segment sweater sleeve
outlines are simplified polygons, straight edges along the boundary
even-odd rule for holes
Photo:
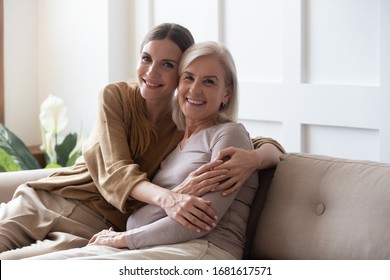
[[[281,144],[272,138],[259,136],[252,139],[252,141],[255,149],[256,149],[260,148],[262,145],[267,143],[272,144],[278,148],[282,153],[285,153],[285,150]]]
[[[83,154],[86,165],[96,186],[103,197],[111,204],[122,212],[126,212],[126,202],[133,187],[139,182],[147,179],[147,175],[139,170],[139,166],[134,161],[131,154],[129,141],[127,135],[128,123],[125,119],[124,108],[124,92],[127,88],[116,85],[109,85],[100,93],[99,104],[98,118],[91,134],[83,148]]]
[[[157,207],[152,205],[147,205],[136,211],[128,220],[126,238],[129,249],[136,249],[151,246],[166,244],[173,244],[199,238],[208,234],[208,231],[195,232],[186,228],[166,215],[164,211]],[[228,126],[222,131],[216,135],[214,140],[211,144],[211,159],[215,158],[219,151],[226,147],[234,146],[239,148],[248,149],[252,149],[252,144],[246,131],[241,125],[235,126]],[[238,191],[228,196],[223,197],[219,192],[209,192],[202,197],[212,202],[211,205],[216,212],[218,217],[217,224],[230,207],[238,192]],[[176,158],[176,162],[181,162],[180,158]],[[163,172],[169,172],[167,169]]]

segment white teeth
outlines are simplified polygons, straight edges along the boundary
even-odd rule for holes
[[[159,85],[160,84],[154,83],[152,83],[145,80],[146,85],[153,87],[158,87]]]
[[[205,104],[207,102],[198,100],[187,98],[187,101],[192,104],[199,105]]]

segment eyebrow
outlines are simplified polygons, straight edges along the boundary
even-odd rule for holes
[[[182,75],[185,74],[190,75],[194,75],[194,74],[188,71],[184,71],[183,70]]]
[[[169,62],[177,64],[179,63],[175,60],[171,59],[162,59],[161,61],[165,62]],[[141,56],[144,55],[148,55],[146,56],[152,57],[152,55],[151,55],[147,52],[141,52]]]
[[[207,76],[202,77],[205,78],[214,78],[219,81],[218,77],[214,75],[209,75]],[[189,71],[183,71],[182,76],[183,74],[192,75],[193,77],[194,74]]]
[[[178,64],[178,62],[174,60],[170,59],[163,59],[162,61],[166,62],[170,62],[173,63]]]

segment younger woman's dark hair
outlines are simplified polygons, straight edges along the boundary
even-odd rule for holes
[[[149,32],[144,38],[141,44],[140,52],[142,52],[144,45],[154,40],[158,40],[169,39],[177,45],[183,53],[187,49],[194,44],[194,39],[190,31],[186,28],[178,24],[174,23],[163,23],[156,26],[152,29]]]
[[[131,116],[124,118],[131,120],[129,136],[129,143],[131,143],[130,148],[133,159],[138,159],[144,155],[149,147],[155,144],[157,140],[157,135],[156,128],[152,123],[148,121],[145,112],[147,111],[145,101],[141,95],[142,94],[135,94],[130,97],[129,102],[130,112]],[[141,44],[140,52],[141,54],[145,45],[151,41],[158,40],[169,39],[182,50],[182,53],[194,44],[194,40],[192,35],[189,30],[179,24],[171,23],[163,23],[150,30],[144,38]]]

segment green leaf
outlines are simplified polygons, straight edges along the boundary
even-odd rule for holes
[[[58,168],[62,167],[62,166],[56,163],[50,163],[48,164],[47,164],[45,168]]]
[[[82,155],[81,149],[80,151],[74,153],[68,160],[66,166],[73,166],[78,158]]]
[[[70,154],[76,145],[77,143],[77,133],[69,133],[65,138],[61,144],[56,146],[55,148],[57,155],[57,163],[62,166],[67,166],[68,159]]]
[[[10,155],[5,151],[1,148],[0,149],[0,172],[6,172],[15,171],[19,171],[20,169],[20,167],[16,164],[15,163]]]
[[[13,133],[2,124],[0,124],[0,147],[12,158],[14,163],[18,165],[22,170],[37,169],[41,168],[38,161],[36,159],[31,153],[24,143]]]

